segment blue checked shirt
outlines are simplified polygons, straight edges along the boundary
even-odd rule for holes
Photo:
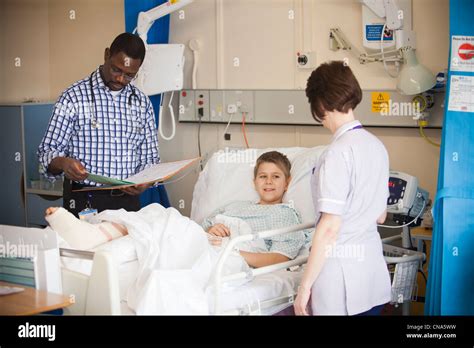
[[[37,150],[42,174],[52,181],[58,177],[46,171],[50,163],[55,157],[69,157],[79,160],[89,173],[101,175],[122,180],[160,161],[157,136],[153,108],[150,100],[146,95],[130,84],[123,88],[118,95],[114,97],[109,89],[104,83],[98,69],[92,74],[92,87],[95,98],[95,103],[93,103],[90,86],[90,76],[75,83],[62,94],[56,104],[45,135]],[[96,183],[85,179],[84,184],[100,186]]]

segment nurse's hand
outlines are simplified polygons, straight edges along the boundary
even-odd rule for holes
[[[299,286],[298,289],[298,293],[294,303],[294,308],[295,314],[301,316],[301,315],[308,316],[307,308],[309,300],[311,294],[310,289],[307,288],[303,286]]]

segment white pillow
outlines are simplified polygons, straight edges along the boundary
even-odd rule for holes
[[[221,151],[214,153],[200,174],[194,189],[191,213],[191,218],[199,224],[217,209],[222,207],[229,203],[237,201],[257,201],[259,197],[253,186],[253,172],[256,159],[263,153],[271,151],[278,151],[286,155],[292,164],[291,174],[292,178],[287,192],[283,198],[284,202],[293,201],[295,209],[299,212],[304,223],[314,222],[315,216],[310,185],[312,170],[326,146],[319,146],[312,148],[304,148],[300,147],[284,148],[252,149],[240,150],[233,155],[228,152]]]

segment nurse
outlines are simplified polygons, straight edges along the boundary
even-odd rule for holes
[[[321,156],[313,171],[311,186],[317,221],[310,254],[294,306],[296,315],[309,315],[309,306],[313,315],[339,315],[380,314],[383,305],[391,300],[391,285],[389,273],[383,256],[381,239],[377,229],[377,223],[383,223],[386,217],[386,204],[388,196],[389,163],[387,151],[379,139],[363,128],[360,122],[355,120],[353,110],[362,100],[362,92],[358,82],[349,67],[344,62],[334,61],[320,65],[312,74],[308,80],[306,91],[313,117],[333,134],[332,142]]]

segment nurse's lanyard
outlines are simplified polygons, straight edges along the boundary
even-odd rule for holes
[[[357,129],[362,129],[363,127],[363,126],[359,124],[360,125],[357,125],[351,128],[346,130],[339,135],[338,138],[344,134],[344,133]]]

